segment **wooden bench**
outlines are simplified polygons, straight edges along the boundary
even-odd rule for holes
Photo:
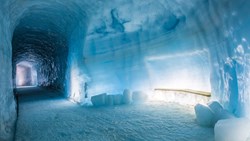
[[[173,89],[159,88],[155,88],[154,91],[158,91],[173,92],[177,92],[188,93],[202,96],[211,97],[211,92],[200,91],[188,89]]]

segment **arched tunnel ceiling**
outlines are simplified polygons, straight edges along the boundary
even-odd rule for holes
[[[26,3],[24,2],[19,5],[21,7],[23,6],[25,10],[22,10],[23,14],[19,17],[14,25],[17,25],[14,29],[12,42],[13,50],[13,66],[15,69],[15,64],[24,61],[30,62],[37,70],[39,74],[39,80],[38,85],[43,85],[47,86],[52,85],[62,85],[65,77],[66,68],[68,51],[69,49],[68,45],[71,39],[71,37],[74,31],[77,30],[81,31],[81,34],[78,33],[79,37],[84,38],[88,18],[86,14],[86,9],[79,7],[83,2],[80,4],[70,1],[67,3],[62,3],[54,1],[49,1],[43,2],[38,1],[34,2]]]
[[[24,59],[32,61],[32,59],[45,59],[52,60],[47,56],[55,56],[55,50],[59,49],[66,51],[67,49],[67,43],[72,33],[79,23],[83,20],[87,20],[86,14],[83,10],[81,11],[76,7],[70,9],[63,5],[57,4],[56,6],[52,4],[46,5],[33,6],[26,11],[20,20],[14,31],[12,44],[13,43],[14,56],[17,56],[14,59],[15,63],[18,59],[20,61]],[[33,62],[39,62],[38,60]]]
[[[116,1],[97,1],[93,2],[72,0],[65,2],[48,0],[43,2],[37,0],[30,2],[13,1],[13,7],[17,9],[11,12],[12,15],[20,15],[12,23],[17,26],[14,29],[12,44],[13,46],[13,59],[14,63],[18,63],[22,61],[28,61],[33,63],[41,72],[45,72],[45,76],[52,80],[59,78],[67,68],[61,67],[72,63],[67,62],[67,58],[81,60],[88,58],[89,67],[95,63],[90,60],[105,60],[102,58],[95,59],[100,54],[106,55],[105,59],[112,59],[110,57],[115,51],[122,50],[135,52],[133,55],[138,64],[143,63],[143,59],[151,58],[157,56],[166,56],[166,54],[174,53],[187,52],[186,54],[191,54],[197,50],[201,50],[201,52],[208,52],[201,46],[195,45],[197,41],[191,39],[196,35],[203,39],[203,35],[195,34],[195,30],[201,30],[202,34],[206,32],[207,28],[203,31],[202,23],[196,23],[199,21],[203,22],[207,19],[202,19],[198,12],[205,11],[203,7],[208,1],[195,0],[191,4],[190,1],[178,0],[174,1],[168,0],[158,0],[140,1],[134,0],[124,1],[120,0]],[[160,45],[156,49],[151,39],[157,39],[161,36],[163,36],[154,42]],[[95,75],[95,66],[93,66],[90,76]],[[153,45],[147,45],[143,41],[151,42]],[[146,48],[149,50],[159,50],[146,53]],[[175,43],[177,40],[182,41],[179,45]],[[194,33],[194,36],[189,37],[190,33]],[[194,10],[198,6],[202,8],[201,9]],[[74,63],[83,65],[83,62]],[[73,53],[68,57],[69,51]],[[56,74],[51,75],[50,71]],[[213,22],[209,27],[213,27]],[[140,55],[135,54],[139,51]],[[61,71],[58,75],[57,70]],[[184,28],[186,30],[179,30]],[[139,68],[143,70],[146,68]]]
[[[14,62],[18,63],[21,61],[30,61],[34,63],[39,63],[40,61],[39,60],[47,59],[49,63],[49,60],[53,60],[53,56],[55,56],[58,51],[59,50],[68,52],[67,51],[67,43],[65,38],[55,33],[56,34],[48,34],[47,32],[41,31],[35,31],[29,29],[26,31],[21,32],[23,31],[16,30],[16,33],[14,34],[13,43],[13,50]]]
[[[11,13],[13,17],[12,25],[15,26],[14,30],[12,43],[13,47],[13,60],[14,64],[18,63],[22,61],[27,61],[31,62],[39,68],[43,68],[49,70],[63,68],[60,66],[53,66],[60,60],[65,66],[69,49],[72,48],[70,44],[74,44],[79,40],[89,39],[102,40],[102,38],[111,38],[125,34],[140,32],[149,32],[154,36],[160,33],[168,33],[173,31],[177,28],[186,23],[186,14],[190,13],[191,9],[199,4],[198,0],[190,4],[189,2],[182,0],[175,1],[153,0],[145,1],[143,2],[134,0],[124,1],[120,0],[116,1],[96,1],[92,2],[86,1],[76,1],[70,0],[66,2],[48,0],[43,2],[36,0],[31,2],[13,1],[12,6],[17,9]],[[140,39],[131,37],[131,41],[126,39],[122,42],[118,42],[113,46],[121,46],[126,42],[132,42],[136,40],[135,42],[140,42]],[[145,33],[146,36],[151,35],[146,39],[148,40],[152,39],[151,34]],[[81,48],[84,44],[80,43],[77,48]],[[90,45],[84,48],[92,48]],[[77,54],[83,51],[80,49]],[[53,77],[58,77],[56,73]]]
[[[12,12],[15,16],[21,13],[20,17],[17,17],[17,22],[13,24],[16,25],[13,36],[13,43],[14,57],[14,62],[16,62],[27,59],[34,62],[40,62],[33,59],[49,58],[45,55],[51,56],[55,49],[56,48],[64,49],[67,44],[73,31],[78,27],[84,35],[84,29],[88,29],[87,33],[87,37],[109,37],[121,33],[125,33],[143,31],[147,30],[168,32],[175,29],[180,24],[185,23],[185,13],[198,3],[193,4],[193,5],[184,1],[174,1],[150,0],[145,2],[141,2],[134,0],[126,1],[99,1],[95,2],[81,1],[72,1],[62,2],[49,0],[44,2],[37,1],[31,2],[27,2],[13,1],[13,7],[18,6],[23,7],[23,9],[17,8],[17,10]],[[91,22],[88,22],[88,17],[91,17]],[[17,49],[21,47],[25,50]],[[51,52],[47,54],[43,52]]]

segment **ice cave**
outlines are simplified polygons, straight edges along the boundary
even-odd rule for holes
[[[250,0],[102,0],[0,0],[0,141],[250,141],[250,46],[248,42],[250,38]]]

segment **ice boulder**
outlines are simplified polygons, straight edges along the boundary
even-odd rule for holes
[[[218,116],[219,116],[219,119],[227,119],[236,118],[233,114],[228,111],[224,109],[223,109]]]
[[[94,107],[95,106],[101,106],[105,105],[106,97],[107,94],[105,93],[97,95],[91,97],[91,101]]]
[[[247,141],[248,137],[249,137],[250,129],[250,120],[246,118],[235,118],[231,119],[219,120],[216,124],[214,129],[215,135],[215,141]]]
[[[105,102],[107,106],[111,106],[114,105],[114,101],[113,97],[115,96],[111,95],[106,95],[106,102]]]
[[[216,114],[219,114],[222,110],[223,112],[223,107],[220,103],[216,101],[213,101],[208,104],[208,105],[211,110]]]
[[[113,95],[114,99],[114,105],[121,105],[122,104],[122,100],[123,96],[122,94],[116,94],[118,95]]]
[[[233,114],[228,111],[224,109],[220,112],[221,113],[215,114],[215,119],[214,117],[215,121],[214,119],[214,124],[216,124],[216,122],[220,121],[218,120],[227,119],[236,118]]]
[[[133,102],[136,103],[145,102],[147,99],[148,98],[146,93],[145,93],[141,91],[135,91],[134,93],[133,91],[132,98]]]
[[[132,101],[132,97],[131,92],[127,89],[125,89],[123,93],[123,97],[122,102],[125,104],[130,104]]]
[[[214,120],[214,114],[212,110],[207,106],[201,104],[197,104],[195,107],[196,120],[198,124],[202,126],[206,126],[210,127],[213,126]]]
[[[224,109],[223,109],[222,105],[218,102],[216,101],[214,101],[208,104],[208,105],[210,109],[214,112],[214,119],[213,123],[214,122],[213,124],[215,125],[217,121],[221,120],[222,119],[226,119],[235,118],[235,116],[231,113],[228,111]]]

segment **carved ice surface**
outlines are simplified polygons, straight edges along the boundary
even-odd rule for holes
[[[125,1],[121,0],[72,0],[62,1],[48,0],[44,1],[40,0],[25,1],[19,0],[1,0],[0,9],[0,87],[0,133],[0,140],[11,137],[9,131],[15,120],[15,104],[12,92],[13,87],[12,77],[15,83],[16,64],[25,61],[30,62],[37,72],[37,85],[59,89],[65,91],[65,96],[79,103],[88,103],[91,96],[102,93],[113,94],[120,94],[126,89],[147,93],[157,88],[191,89],[212,92],[212,99],[220,102],[226,110],[239,117],[250,117],[250,87],[249,83],[250,77],[250,49],[249,44],[250,36],[249,15],[248,17],[250,1],[246,0],[151,0],[144,1],[134,0]]]
[[[235,119],[230,119],[222,120],[218,121],[215,126],[215,141],[249,141],[250,129],[250,123],[249,119],[241,118],[233,118]]]

